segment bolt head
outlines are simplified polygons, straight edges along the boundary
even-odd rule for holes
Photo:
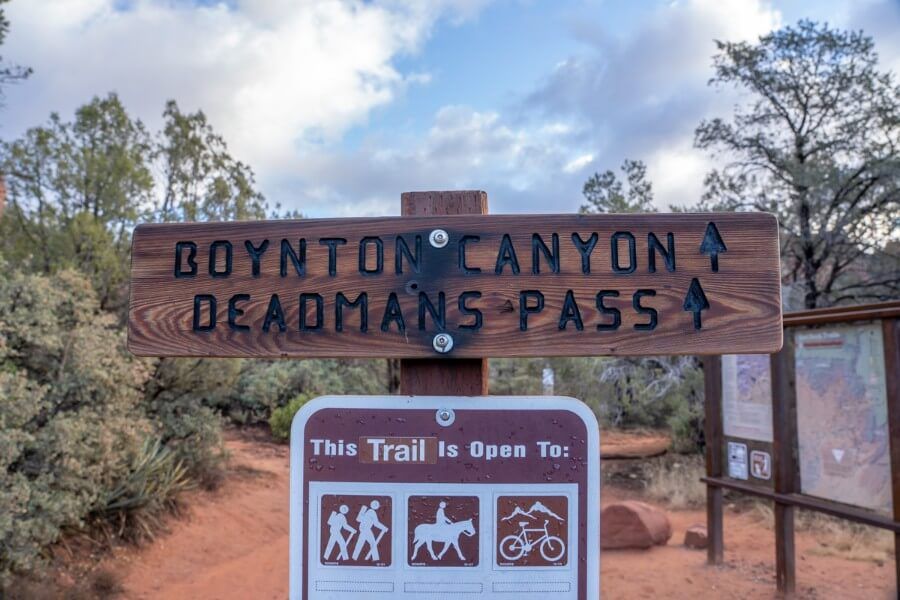
[[[455,412],[451,409],[445,408],[441,408],[437,410],[435,415],[436,421],[440,426],[447,427],[451,425],[455,422]]]
[[[433,337],[433,346],[434,350],[440,353],[445,353],[450,351],[453,346],[453,339],[451,335],[446,333],[439,333]]]
[[[449,240],[449,234],[445,230],[441,229],[436,229],[431,232],[429,239],[432,246],[438,248],[443,248],[448,244]]]

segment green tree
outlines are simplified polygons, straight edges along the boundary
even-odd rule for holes
[[[891,73],[880,72],[872,39],[861,32],[840,31],[807,20],[760,37],[758,43],[718,42],[711,85],[733,87],[750,95],[748,103],[737,108],[730,123],[718,118],[702,122],[696,131],[695,144],[725,161],[723,169],[711,171],[706,180],[705,205],[717,209],[769,211],[777,215],[782,229],[783,279],[801,290],[804,308],[847,302],[884,299],[900,295],[900,255],[888,245],[900,237],[900,89]]]
[[[3,145],[2,171],[7,181],[9,205],[0,228],[3,235],[2,248],[9,259],[19,262],[30,261],[33,268],[47,274],[73,267],[91,278],[103,309],[121,309],[127,295],[128,257],[132,228],[140,219],[153,191],[153,180],[150,169],[152,150],[150,138],[141,122],[130,118],[117,96],[111,94],[105,98],[96,98],[76,111],[74,122],[65,122],[55,113],[46,126],[30,128],[21,139]]]
[[[163,178],[162,188],[156,218],[161,221],[223,221],[260,219],[265,217],[267,208],[264,198],[255,188],[254,174],[248,166],[232,157],[223,138],[213,130],[202,111],[186,114],[181,111],[174,100],[169,100],[164,111],[164,126],[158,137],[157,150]]]
[[[697,432],[702,423],[696,385],[700,378],[697,360],[693,357],[621,357],[597,359],[557,359],[551,362],[558,374],[559,390],[567,389],[590,405],[603,421],[615,427],[649,426],[654,427],[671,426],[678,450],[692,450],[697,448]],[[644,162],[626,159],[621,167],[624,177],[624,182],[611,170],[595,174],[584,184],[583,193],[587,201],[580,209],[581,214],[656,212],[652,188]],[[499,377],[519,386],[518,377]]]
[[[163,130],[152,136],[140,121],[132,118],[114,93],[78,108],[71,123],[53,113],[47,125],[31,128],[19,139],[3,144],[0,171],[7,181],[9,206],[0,220],[0,248],[9,259],[47,274],[72,267],[88,275],[98,293],[102,308],[123,313],[127,298],[128,271],[131,236],[134,226],[143,221],[192,221],[257,219],[265,217],[267,206],[262,195],[255,188],[253,170],[230,155],[225,143],[200,112],[184,115],[173,100],[166,104]]]
[[[624,174],[627,187],[618,177],[614,171],[608,170],[603,173],[596,173],[587,180],[583,187],[583,194],[587,202],[580,207],[580,212],[584,214],[595,213],[615,213],[656,212],[653,202],[654,197],[651,183],[647,178],[646,166],[642,161],[626,159],[621,166],[621,170]]]
[[[8,63],[0,56],[0,86],[12,83],[17,83],[27,78],[33,72],[30,68]],[[9,32],[10,22],[6,17],[5,10],[2,6],[10,1],[8,0],[0,0],[0,46],[4,43],[6,36]],[[2,98],[2,87],[0,87],[0,98]]]

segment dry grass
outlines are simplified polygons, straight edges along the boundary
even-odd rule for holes
[[[54,577],[46,574],[42,577],[22,577],[13,579],[5,586],[0,586],[0,598],[7,600],[110,600],[121,597],[123,590],[118,574],[106,569],[99,569],[85,574],[77,583],[67,585],[59,583]]]
[[[683,509],[696,508],[704,505],[706,500],[706,485],[699,480],[705,474],[703,456],[675,455],[662,457],[648,462],[644,470],[645,492],[650,499],[660,502],[673,509]]]
[[[818,556],[832,556],[850,560],[870,562],[880,565],[892,560],[894,555],[894,541],[892,532],[852,522],[813,511],[798,509],[795,519],[795,530],[810,533],[818,544],[808,552]],[[770,529],[774,528],[774,513],[770,503],[763,501],[756,501],[750,511],[762,525]]]
[[[797,528],[802,531],[808,531],[813,534],[818,544],[811,552],[816,555],[825,556],[836,556],[851,560],[871,562],[881,565],[894,558],[894,535],[888,531],[840,519],[819,513],[800,510],[797,517]]]

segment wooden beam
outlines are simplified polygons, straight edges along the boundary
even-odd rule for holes
[[[900,533],[900,522],[894,519],[869,510],[797,493],[791,494],[781,494],[767,488],[726,478],[718,478],[702,477],[702,481],[711,487],[719,487],[809,510],[819,512],[850,521],[890,531],[896,533]]]
[[[900,316],[900,301],[890,301],[888,302],[850,306],[842,306],[816,309],[784,314],[783,319],[784,326],[788,327],[834,323],[847,323],[855,321],[862,321],[880,319],[888,319]]]
[[[489,370],[487,358],[467,358],[463,359],[405,359],[400,361],[400,393],[412,395],[487,395]],[[402,216],[434,216],[474,214],[483,215],[488,213],[487,193],[483,191],[445,191],[443,192],[406,192],[401,195],[401,206]]]

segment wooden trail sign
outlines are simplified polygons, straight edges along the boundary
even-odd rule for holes
[[[780,271],[777,224],[773,216],[761,213],[697,214],[470,216],[293,220],[260,222],[143,225],[134,234],[128,347],[134,354],[151,356],[472,358],[479,357],[750,353],[772,353],[781,347]]]

